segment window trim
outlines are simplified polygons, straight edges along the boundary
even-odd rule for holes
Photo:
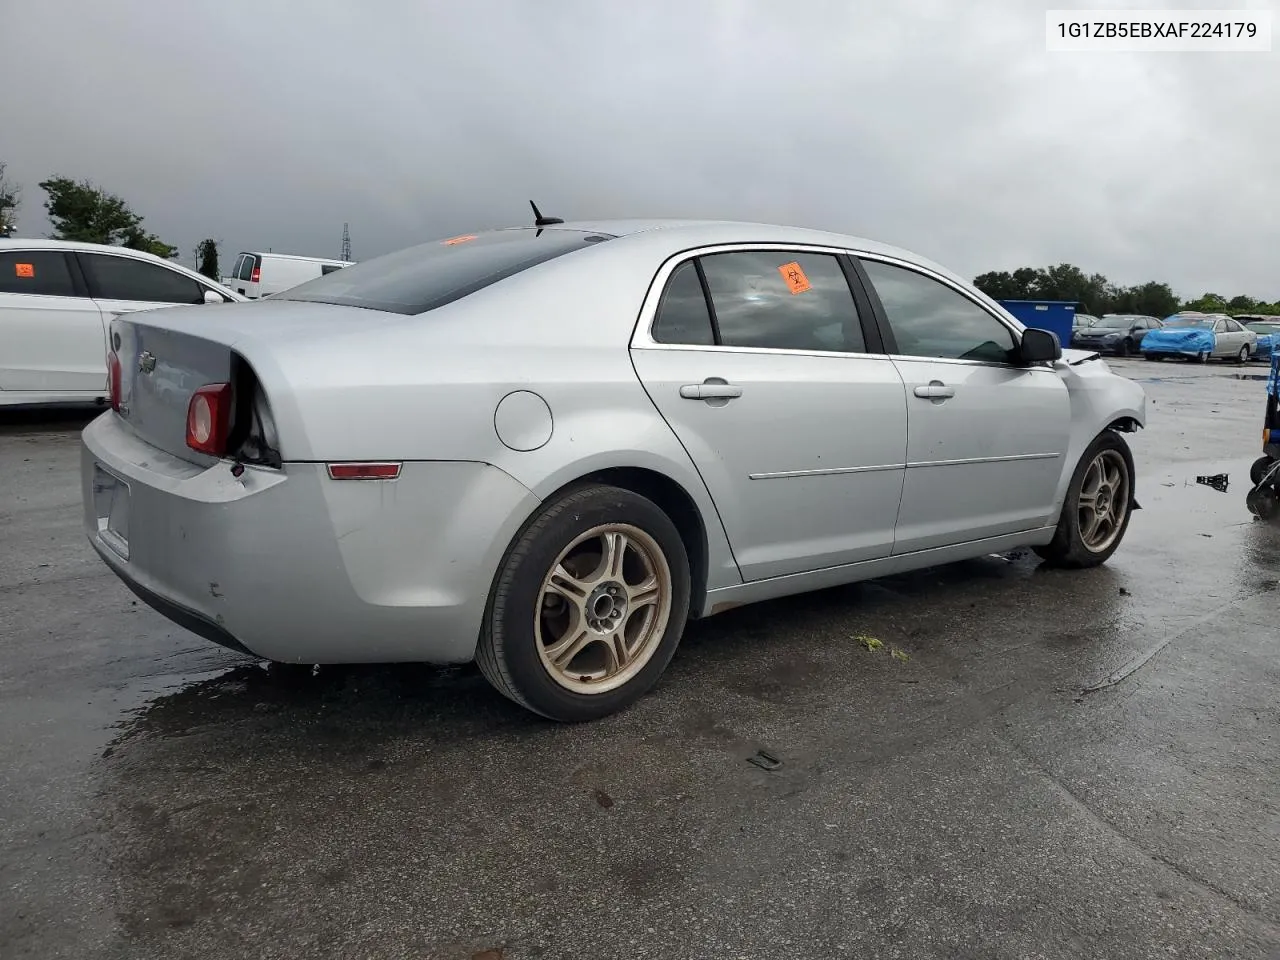
[[[86,280],[74,255],[75,251],[57,248],[30,248],[6,247],[2,252],[17,254],[61,254],[72,285],[71,295],[63,294],[32,293],[13,291],[0,291],[1,296],[24,296],[63,300],[74,299],[91,299]]]
[[[785,241],[781,242],[747,242],[723,243],[685,249],[669,256],[658,268],[643,301],[629,345],[629,349],[691,351],[796,356],[869,358],[886,359],[885,351],[872,349],[883,344],[871,303],[858,283],[850,259],[853,255],[847,248]],[[856,308],[867,352],[802,350],[789,348],[733,346],[718,344],[670,344],[657,341],[653,338],[653,329],[662,300],[672,275],[684,263],[693,260],[712,321],[713,335],[719,340],[719,330],[715,310],[700,262],[702,257],[724,253],[755,252],[777,251],[789,253],[828,255],[834,257],[843,272]]]
[[[205,286],[207,278],[197,279],[183,270],[162,262],[158,263],[143,257],[129,255],[128,253],[98,250],[77,250],[73,252],[91,298],[111,301],[156,303],[174,305],[196,305],[203,303],[204,291],[215,288]],[[201,301],[194,301],[189,304],[171,301],[141,301],[134,299],[101,296],[92,273],[81,257],[101,256],[133,261],[175,273],[200,288]],[[213,290],[223,297],[224,302],[228,302],[221,291]]]
[[[863,266],[862,261],[876,262],[910,271],[940,283],[990,316],[1011,333],[1015,351],[1021,344],[1023,330],[977,299],[953,280],[921,265],[891,255],[867,252],[851,254],[854,266],[872,304],[874,317],[880,328],[887,354],[891,360],[940,363],[1011,370],[1052,370],[1050,365],[1022,366],[1009,362],[954,358],[928,357],[897,353],[897,344],[878,293]]]

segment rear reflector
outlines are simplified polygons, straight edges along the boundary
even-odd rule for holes
[[[195,391],[189,403],[187,418],[186,440],[187,446],[194,450],[211,456],[220,457],[225,455],[231,416],[232,386],[228,383],[206,385]]]
[[[111,409],[117,412],[120,410],[122,389],[121,382],[122,373],[120,360],[116,352],[112,349],[107,356],[108,382],[108,390]]]
[[[331,479],[338,480],[394,480],[399,477],[402,467],[402,463],[396,462],[350,462],[346,463],[331,463],[326,466]]]

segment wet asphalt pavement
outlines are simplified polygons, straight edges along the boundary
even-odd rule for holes
[[[491,692],[476,672],[397,666],[279,675],[185,633],[137,602],[97,559],[81,534],[76,417],[5,417],[0,432],[0,958],[627,958],[631,957],[1124,958],[1280,957],[1280,530],[1252,520],[1244,505],[1248,465],[1258,454],[1264,388],[1259,367],[1117,362],[1151,397],[1149,429],[1130,438],[1138,464],[1138,511],[1120,551],[1106,568],[1078,573],[1039,570],[1031,554],[988,559],[737,610],[693,626],[658,690],[626,713],[586,727],[542,723]],[[783,761],[771,772],[747,762],[761,748]],[[1226,472],[1226,493],[1194,479]]]

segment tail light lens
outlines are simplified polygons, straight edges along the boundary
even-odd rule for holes
[[[260,282],[260,266],[254,266],[251,272],[250,282],[255,283]]]
[[[108,390],[111,409],[116,412],[120,411],[122,386],[121,384],[122,376],[120,359],[115,351],[111,350],[107,356]]]
[[[188,448],[215,457],[225,456],[232,411],[232,386],[228,383],[206,385],[196,390],[190,401],[187,416],[186,441]]]

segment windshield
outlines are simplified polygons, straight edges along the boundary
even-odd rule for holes
[[[613,238],[609,236],[564,229],[515,228],[430,242],[349,266],[277,294],[273,299],[314,302],[357,307],[409,315],[420,314],[462,298],[538,264]]]
[[[1073,321],[1073,326],[1084,327],[1092,326],[1098,322],[1098,318],[1094,316],[1082,314],[1076,314]]]

